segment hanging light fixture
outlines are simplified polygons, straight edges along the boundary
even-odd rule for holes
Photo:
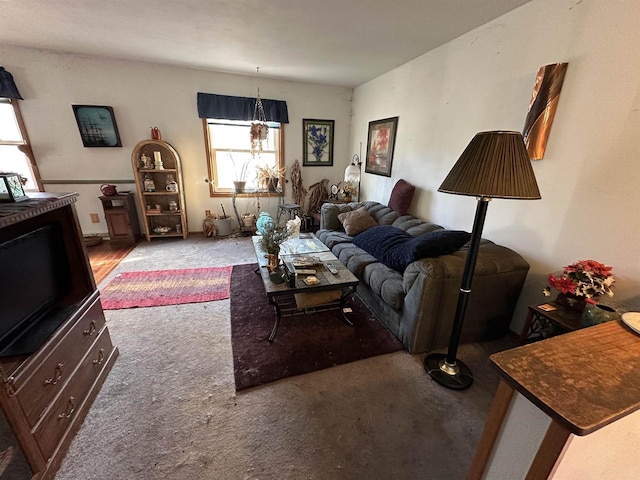
[[[254,109],[254,113],[250,131],[251,146],[250,148],[252,156],[255,156],[256,152],[259,156],[262,152],[262,142],[268,140],[268,127],[263,105],[260,95],[259,86],[257,89],[257,96]],[[256,67],[257,75],[259,74],[259,67]]]

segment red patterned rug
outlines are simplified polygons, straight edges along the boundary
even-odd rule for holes
[[[229,298],[232,266],[212,267],[186,269],[127,272],[117,275],[101,292],[101,301],[103,308],[108,310],[205,302]]]

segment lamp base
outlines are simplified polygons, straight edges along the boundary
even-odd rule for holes
[[[428,374],[438,383],[448,388],[458,390],[463,390],[470,387],[473,382],[473,376],[471,370],[462,362],[456,359],[453,365],[446,362],[446,354],[435,353],[426,356],[424,363],[424,367]]]

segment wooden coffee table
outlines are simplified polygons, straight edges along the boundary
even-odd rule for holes
[[[276,272],[271,274],[266,267],[267,263],[264,252],[260,244],[260,236],[253,236],[252,240],[259,266],[257,271],[261,276],[269,302],[275,308],[276,318],[268,341],[273,343],[282,317],[297,314],[303,314],[311,309],[315,311],[339,308],[343,319],[350,327],[354,324],[347,318],[345,310],[345,301],[347,296],[356,292],[359,281],[330,251],[330,250],[311,233],[304,233],[297,239],[288,239],[286,247],[281,250],[281,264]],[[296,274],[291,286],[283,279],[284,269],[284,262],[294,263],[301,255],[315,259],[319,263],[303,268],[316,270],[314,274],[320,282],[313,285],[307,285],[304,280],[310,275],[302,274]],[[328,292],[336,292],[336,299],[322,297]],[[331,265],[337,270],[337,274],[332,274],[326,266]]]

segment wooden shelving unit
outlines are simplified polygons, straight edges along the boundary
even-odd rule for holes
[[[177,237],[187,238],[188,232],[184,191],[180,158],[176,150],[167,142],[149,139],[141,141],[134,147],[131,158],[138,195],[138,199],[141,206],[144,230],[147,242],[154,238]],[[143,155],[154,161],[154,152],[159,152],[164,168],[150,168],[142,162]],[[168,191],[167,182],[172,177],[177,186],[177,191]],[[147,178],[153,181],[156,191],[151,191],[144,185]],[[163,234],[154,232],[157,227],[170,227],[169,231]],[[159,210],[155,206],[160,206]]]

